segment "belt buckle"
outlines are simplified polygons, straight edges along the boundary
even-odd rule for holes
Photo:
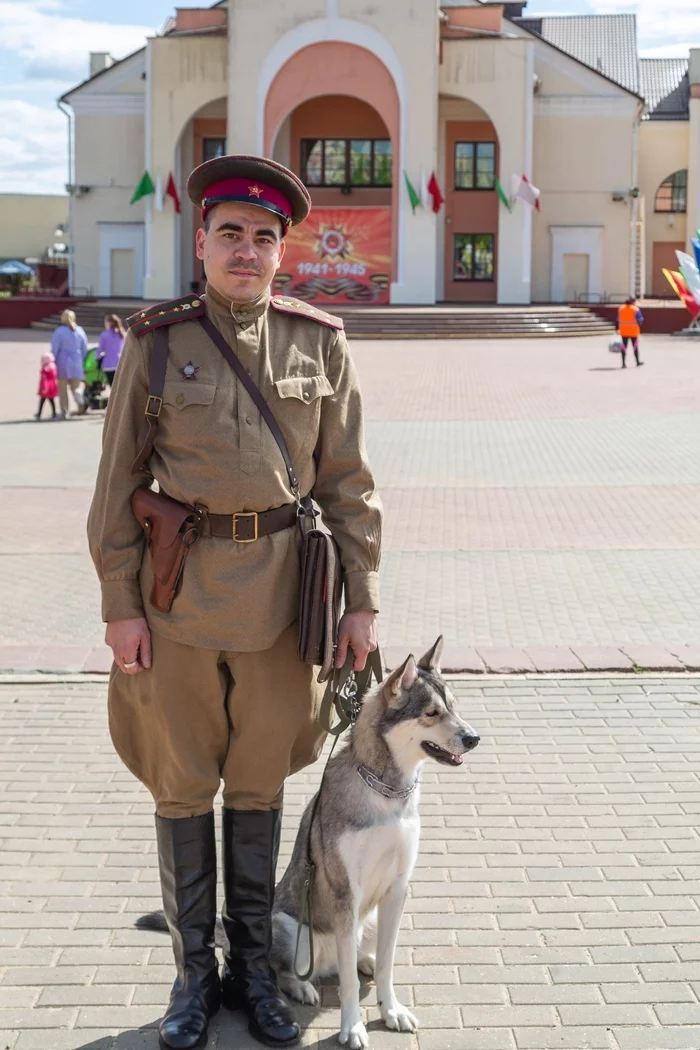
[[[258,538],[258,512],[237,512],[232,515],[232,537],[235,542],[240,543],[250,543],[255,542]],[[242,539],[237,536],[237,523],[240,518],[250,518],[254,518],[254,534],[252,538],[248,539]]]

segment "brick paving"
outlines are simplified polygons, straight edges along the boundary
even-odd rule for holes
[[[651,336],[644,341],[645,368],[617,371],[602,339],[352,342],[366,399],[368,444],[386,508],[381,631],[383,645],[391,649],[427,643],[443,630],[455,656],[454,668],[467,667],[478,649],[475,669],[495,668],[491,649],[513,648],[526,652],[523,666],[589,667],[576,647],[615,651],[614,669],[631,669],[625,647],[663,646],[663,666],[674,666],[672,648],[682,648],[681,666],[698,666],[700,558],[700,376],[694,342]],[[0,669],[97,669],[106,666],[97,585],[86,549],[84,525],[98,458],[102,423],[100,414],[62,424],[26,422],[35,406],[36,366],[45,337],[38,333],[0,332],[0,499],[10,524],[0,537]]]
[[[362,991],[373,1048],[380,1050],[696,1050],[700,1042],[700,834],[700,676],[609,678],[592,675],[567,678],[461,677],[452,681],[462,714],[481,732],[482,742],[461,771],[424,766],[421,852],[410,890],[395,971],[401,996],[422,1021],[416,1037],[386,1032],[378,1021],[371,984]],[[134,930],[134,918],[157,905],[159,888],[150,797],[116,759],[107,734],[104,685],[97,681],[25,684],[5,678],[0,691],[0,1048],[14,1050],[156,1050],[156,1027],[173,977],[169,949],[163,936]],[[328,982],[320,1009],[300,1008],[307,1047],[329,1048],[337,1044],[337,988]],[[320,764],[289,781],[281,863],[287,862],[301,809],[319,782]],[[249,1050],[254,1047],[237,1014],[222,1013],[212,1025],[212,1050]]]

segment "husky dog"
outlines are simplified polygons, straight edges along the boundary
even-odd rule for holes
[[[314,801],[305,808],[290,863],[277,888],[273,912],[272,961],[282,990],[301,1002],[319,1004],[313,980],[337,971],[341,1006],[340,1044],[361,1050],[370,1046],[360,1010],[358,970],[370,976],[375,970],[372,942],[376,938],[376,980],[379,1010],[388,1029],[414,1032],[418,1020],[397,999],[393,985],[394,954],[409,881],[419,848],[418,772],[426,756],[452,768],[462,765],[462,756],[480,742],[474,730],[456,714],[452,695],[440,674],[442,636],[417,664],[412,655],[365,699],[346,747],[327,765],[311,829],[310,853],[316,869],[312,902],[314,971],[309,982],[300,982],[295,975],[294,958],[306,870],[307,842]],[[309,969],[308,927],[302,926],[298,972]]]
[[[367,1050],[369,1043],[360,1008],[358,970],[369,976],[376,972],[377,1000],[383,1021],[391,1030],[414,1032],[419,1022],[397,998],[393,985],[394,954],[409,881],[419,849],[418,772],[426,757],[452,768],[461,766],[464,754],[479,744],[479,735],[455,712],[453,696],[439,673],[443,636],[417,663],[411,654],[364,702],[344,749],[329,761],[318,796],[304,810],[290,863],[276,890],[273,911],[273,938],[271,958],[281,989],[299,1002],[318,1005],[320,1000],[313,981],[337,972],[341,1007],[340,1043],[352,1050]],[[304,974],[309,968],[309,928],[305,923],[299,932],[307,873],[307,850],[316,868],[311,905],[314,969],[308,981],[300,981],[295,974],[295,955],[298,933],[300,944],[297,970]],[[164,928],[156,914],[137,921],[142,928]]]

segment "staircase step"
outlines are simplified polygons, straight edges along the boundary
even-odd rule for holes
[[[598,335],[612,334],[614,325],[585,308],[564,306],[502,307],[436,307],[406,307],[336,308],[336,312],[344,318],[347,335],[352,338],[393,339],[523,338]],[[139,301],[126,301],[77,303],[75,310],[79,322],[91,337],[102,331],[105,313],[118,313],[123,319],[140,308],[153,304]],[[32,324],[32,329],[51,331],[60,321],[60,314],[54,313]]]

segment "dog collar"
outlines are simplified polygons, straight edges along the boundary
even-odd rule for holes
[[[396,789],[385,783],[378,777],[365,767],[361,765],[357,767],[357,773],[366,785],[379,794],[388,799],[406,799],[412,794],[418,783],[418,777],[408,788],[402,789]]]

